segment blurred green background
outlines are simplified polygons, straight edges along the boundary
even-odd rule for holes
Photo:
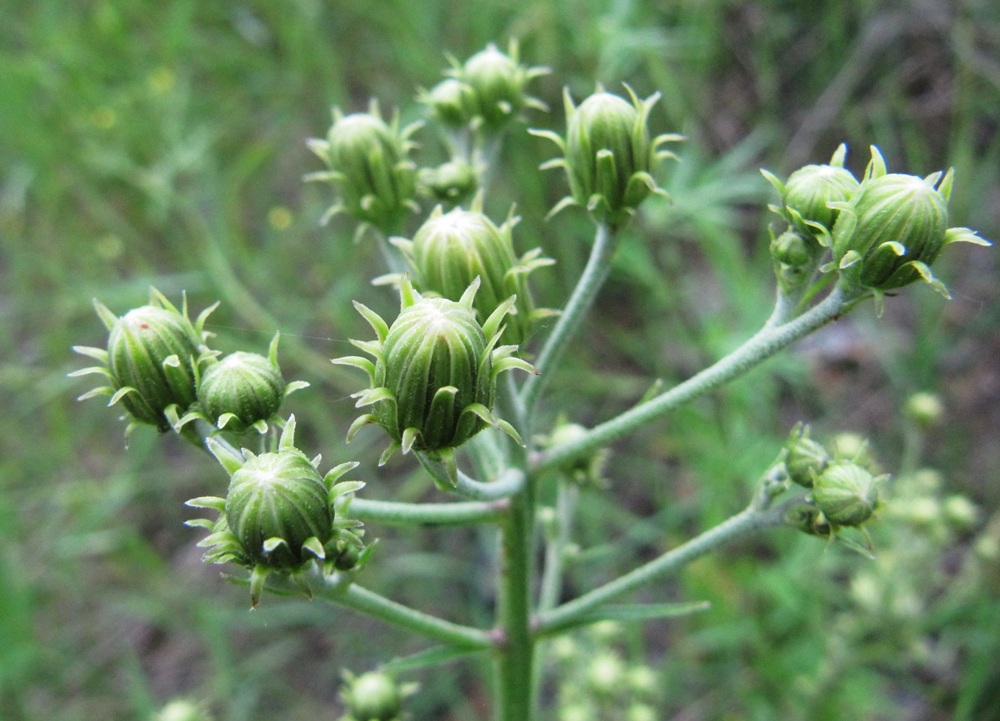
[[[318,223],[331,198],[327,186],[302,184],[302,175],[321,168],[304,141],[326,133],[332,106],[362,111],[372,96],[410,121],[421,114],[413,93],[441,78],[447,50],[461,60],[489,44],[519,39],[523,62],[553,70],[530,88],[553,108],[512,129],[486,210],[499,221],[516,200],[518,248],[540,246],[559,263],[534,275],[539,304],[560,306],[583,266],[593,228],[581,212],[542,218],[566,191],[562,175],[535,170],[553,151],[525,127],[562,128],[562,86],[580,100],[599,82],[615,92],[625,80],[642,96],[664,93],[652,114],[653,130],[688,136],[661,177],[674,202],[651,201],[626,237],[597,310],[553,385],[547,412],[594,424],[631,405],[655,379],[678,381],[735,346],[767,316],[773,289],[766,249],[771,191],[756,170],[764,166],[783,176],[807,162],[824,162],[842,140],[851,146],[847,165],[860,174],[875,143],[893,170],[921,174],[956,167],[951,222],[1000,240],[1000,7],[988,0],[819,1],[629,0],[421,1],[8,0],[0,28],[0,390],[0,720],[147,719],[172,697],[203,699],[220,720],[337,718],[339,669],[363,670],[424,645],[360,616],[319,604],[271,598],[250,614],[245,591],[200,562],[183,500],[224,491],[226,478],[216,463],[171,438],[140,430],[124,450],[123,425],[100,401],[73,402],[90,384],[65,374],[88,363],[69,348],[105,342],[90,300],[96,296],[118,314],[146,301],[150,284],[177,302],[185,289],[194,312],[221,299],[209,325],[221,349],[262,351],[280,328],[284,375],[314,384],[287,404],[299,419],[301,445],[330,464],[357,457],[371,497],[414,499],[433,496],[402,460],[375,470],[382,441],[374,431],[342,446],[360,379],[327,363],[370,332],[349,301],[392,310],[392,294],[367,282],[382,270],[373,244],[352,244],[349,222]],[[644,600],[710,600],[712,610],[683,620],[631,628],[610,644],[621,658],[654,671],[657,716],[666,719],[1000,719],[1000,600],[1000,314],[996,249],[949,249],[936,268],[955,296],[949,303],[922,287],[890,300],[881,319],[867,306],[743,380],[618,445],[609,472],[611,490],[584,494],[570,588],[581,592],[740,510],[792,423],[805,419],[820,437],[849,429],[868,436],[885,468],[899,475],[876,535],[877,561],[787,531],[704,560],[643,595]],[[452,618],[486,624],[490,607],[489,540],[472,531],[405,532],[371,527],[382,542],[364,583]],[[412,674],[424,687],[411,706],[415,719],[485,719],[488,688],[474,663],[456,663]],[[902,418],[906,399],[917,390],[938,393],[946,411],[941,423],[922,433]],[[442,158],[432,130],[417,135],[428,163]],[[559,718],[557,673],[546,691],[552,719]]]

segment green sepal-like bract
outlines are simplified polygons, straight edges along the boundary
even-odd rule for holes
[[[532,332],[540,319],[552,315],[552,311],[534,308],[526,277],[537,268],[550,265],[553,261],[541,255],[541,250],[536,248],[517,258],[513,247],[512,230],[518,219],[511,211],[505,223],[498,227],[481,211],[482,201],[478,196],[469,210],[457,208],[445,214],[439,206],[410,240],[398,238],[392,240],[402,251],[413,269],[415,285],[426,294],[435,294],[457,302],[477,277],[481,281],[473,303],[480,320],[486,319],[512,296],[517,297],[506,318],[506,328],[501,340],[508,344],[521,344]]]
[[[100,395],[111,395],[109,405],[122,404],[134,424],[150,424],[162,431],[170,430],[169,415],[184,413],[195,403],[197,391],[196,384],[199,364],[215,356],[205,343],[208,335],[203,329],[205,321],[217,304],[211,306],[202,312],[193,324],[188,317],[186,297],[180,310],[156,289],[150,289],[150,304],[131,310],[119,318],[95,298],[94,307],[109,332],[107,349],[76,346],[75,351],[98,361],[100,365],[82,369],[71,374],[75,376],[98,374],[105,376],[110,382],[81,396],[80,400]]]
[[[360,489],[364,484],[357,481],[338,481],[343,475],[358,465],[354,462],[342,463],[322,476],[317,468],[319,458],[311,460],[294,445],[295,419],[291,416],[284,426],[277,451],[257,455],[247,449],[238,452],[210,437],[205,443],[231,477],[226,498],[205,497],[189,500],[187,506],[216,510],[220,514],[215,522],[204,519],[190,521],[188,525],[206,528],[211,532],[199,545],[208,548],[204,560],[216,563],[234,562],[251,569],[251,601],[256,606],[267,575],[272,571],[298,573],[318,561],[332,571],[334,562],[342,555],[344,542],[362,548],[360,522],[340,517],[345,506],[339,499]]]
[[[435,452],[444,456],[490,424],[516,436],[515,430],[492,413],[496,390],[496,378],[502,372],[515,368],[533,372],[531,365],[513,355],[517,346],[497,346],[502,330],[501,323],[515,302],[515,297],[508,298],[481,324],[475,315],[474,299],[480,283],[478,278],[469,286],[458,301],[437,297],[425,297],[414,290],[408,278],[401,279],[401,311],[391,326],[362,304],[354,303],[376,332],[377,342],[351,342],[374,358],[374,363],[358,356],[334,359],[334,363],[364,369],[369,378],[370,387],[353,395],[357,407],[372,409],[354,421],[348,434],[350,439],[362,425],[376,423],[385,429],[393,441],[379,462],[384,463],[395,449]]]

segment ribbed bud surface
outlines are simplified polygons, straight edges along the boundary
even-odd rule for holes
[[[815,503],[829,521],[835,524],[847,526],[856,526],[862,524],[871,516],[878,504],[877,481],[870,471],[851,461],[836,461],[815,477],[812,493]]]
[[[285,384],[279,371],[265,356],[240,351],[231,354],[208,367],[203,374],[198,389],[198,398],[203,413],[215,422],[226,413],[234,414],[237,418],[226,425],[229,430],[242,431],[256,422],[269,419],[278,411],[283,400]]]
[[[147,305],[130,311],[120,318],[111,329],[108,342],[109,367],[116,389],[130,386],[138,392],[126,394],[121,401],[136,421],[158,426],[163,431],[170,427],[162,413],[170,404],[177,404],[182,413],[195,401],[196,393],[193,364],[199,353],[199,340],[187,319],[175,311],[151,305]],[[175,355],[177,363],[163,364]]]
[[[328,491],[321,475],[302,453],[293,448],[252,457],[239,469],[233,473],[225,505],[226,518],[231,531],[239,541],[247,557],[253,562],[267,567],[283,569],[296,568],[312,556],[303,554],[303,544],[314,536],[323,545],[331,538],[333,517],[328,498]],[[265,553],[264,543],[274,537],[286,541]]]
[[[839,260],[852,250],[861,256],[861,261],[848,269],[848,277],[864,287],[886,290],[898,288],[920,279],[920,274],[910,263],[918,261],[930,266],[944,247],[948,220],[946,201],[943,195],[925,180],[916,176],[900,174],[887,174],[866,180],[855,197],[850,218],[844,213],[833,228],[834,255]]]
[[[483,427],[483,422],[473,414],[460,412],[474,401],[491,407],[491,356],[485,352],[487,340],[471,309],[462,304],[443,298],[423,298],[402,311],[390,328],[383,346],[386,374],[384,383],[396,397],[396,413],[392,414],[385,406],[376,412],[392,437],[399,442],[405,429],[416,428],[421,433],[413,447],[418,450],[431,450],[459,445]],[[456,389],[453,394],[438,392],[446,386]]]
[[[821,224],[831,230],[840,211],[827,206],[827,202],[841,202],[849,200],[859,187],[859,183],[852,173],[844,168],[831,165],[812,164],[802,167],[791,174],[785,184],[783,199],[786,208],[793,210],[805,220]]]

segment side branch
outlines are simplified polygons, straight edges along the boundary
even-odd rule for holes
[[[823,301],[795,319],[781,325],[765,327],[737,349],[703,371],[656,397],[631,409],[612,419],[594,427],[585,435],[536,456],[532,465],[533,472],[545,471],[602,447],[691,400],[707,393],[744,374],[793,343],[844,314],[859,300],[859,296],[850,294],[838,286]]]

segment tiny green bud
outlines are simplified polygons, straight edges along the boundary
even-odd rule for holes
[[[888,173],[882,155],[873,147],[871,161],[860,186],[850,201],[833,205],[840,213],[832,231],[832,247],[834,259],[845,282],[849,285],[881,292],[899,288],[922,279],[946,296],[948,291],[932,275],[930,267],[945,246],[957,241],[989,245],[966,228],[948,228],[947,205],[953,182],[953,171],[934,173],[924,178],[912,175]]]
[[[594,656],[589,663],[586,673],[586,677],[588,684],[595,694],[602,696],[611,696],[625,690],[627,682],[625,665],[617,655],[611,652],[603,652]]]
[[[203,413],[220,427],[236,432],[241,432],[258,423],[267,421],[278,411],[284,398],[285,384],[278,367],[267,358],[258,354],[238,351],[207,367],[203,374],[198,387],[198,400]]]
[[[348,710],[348,717],[354,721],[395,721],[400,718],[403,694],[394,678],[383,672],[369,672],[356,677],[346,675],[346,683],[341,693]]]
[[[939,422],[944,413],[944,409],[940,396],[927,392],[920,392],[912,395],[907,399],[904,410],[907,417],[923,430],[927,430]]]
[[[436,167],[422,169],[420,173],[420,181],[423,192],[435,199],[452,207],[463,203],[474,195],[478,186],[478,180],[476,172],[472,165],[463,159],[454,159]]]
[[[847,526],[858,526],[868,520],[878,505],[879,497],[877,487],[879,480],[870,471],[854,462],[845,460],[832,462],[824,471],[815,476],[811,494],[818,508],[832,524]]]
[[[773,261],[775,273],[781,288],[785,293],[791,293],[808,283],[818,267],[822,248],[813,236],[790,228],[777,237],[773,237],[770,246],[770,253]]]
[[[174,699],[161,708],[153,717],[151,721],[212,721],[212,716],[203,703],[193,701],[185,699]]]
[[[815,476],[823,471],[831,459],[825,448],[809,437],[809,427],[799,423],[792,431],[785,445],[786,454],[785,463],[789,478],[798,485],[808,488],[812,487]]]
[[[653,193],[665,194],[656,184],[653,175],[660,160],[672,154],[657,150],[662,143],[680,139],[674,135],[662,135],[652,140],[648,126],[649,113],[659,94],[640,102],[630,87],[626,86],[630,99],[626,99],[599,89],[576,107],[567,90],[564,95],[567,118],[567,134],[565,140],[548,131],[534,131],[536,135],[552,140],[564,151],[564,157],[544,164],[542,168],[565,167],[572,195],[553,208],[553,214],[569,204],[583,205],[597,221],[619,226],[626,224],[641,202]]]
[[[416,209],[417,167],[407,157],[414,144],[408,139],[420,124],[413,124],[400,131],[397,116],[388,124],[383,120],[377,106],[374,102],[369,112],[343,115],[338,109],[334,109],[334,121],[325,140],[311,139],[308,146],[328,165],[329,171],[310,174],[306,179],[331,181],[339,190],[340,200],[327,213],[326,218],[345,211],[360,221],[369,223],[385,233],[391,233],[407,213]]]
[[[475,115],[475,100],[473,88],[456,78],[447,78],[436,85],[429,91],[422,93],[420,98],[430,109],[433,116],[446,126],[457,128],[468,124]]]
[[[185,412],[196,400],[196,368],[201,361],[213,354],[204,345],[205,334],[202,329],[205,320],[215,306],[206,309],[193,325],[188,317],[186,303],[180,311],[155,289],[151,289],[151,304],[131,310],[119,318],[101,303],[94,301],[98,314],[109,331],[107,350],[78,346],[73,349],[99,361],[102,365],[75,371],[74,376],[96,373],[106,376],[111,384],[94,389],[80,398],[84,399],[97,395],[111,395],[109,406],[121,402],[135,423],[154,425],[162,431],[170,430],[171,424],[166,415],[171,408],[179,414]]]
[[[502,342],[513,344],[522,343],[546,311],[535,310],[527,284],[528,273],[553,261],[540,256],[540,250],[531,251],[520,258],[515,255],[511,232],[518,219],[512,215],[499,228],[480,210],[481,202],[478,198],[471,210],[457,208],[447,213],[437,208],[416,233],[411,242],[394,238],[415,271],[416,283],[421,290],[437,294],[457,302],[476,278],[481,280],[473,305],[480,319],[486,319],[512,296],[517,297],[508,314]]]

